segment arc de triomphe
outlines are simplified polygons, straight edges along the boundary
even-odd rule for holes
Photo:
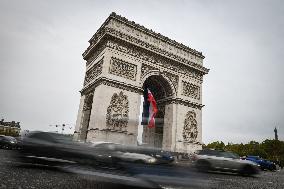
[[[202,136],[202,89],[203,77],[210,70],[202,66],[204,57],[201,52],[195,50],[144,27],[114,13],[112,13],[93,36],[89,41],[90,45],[82,55],[86,61],[86,73],[83,88],[81,91],[81,97],[74,135],[75,140],[88,141],[109,141],[117,143],[137,145],[138,128],[141,123],[142,112],[140,111],[141,101],[141,97],[147,87],[151,90],[157,102],[159,112],[156,121],[156,127],[150,129],[145,126],[143,128],[143,143],[150,146],[161,147],[166,150],[178,152],[190,152],[201,148]]]

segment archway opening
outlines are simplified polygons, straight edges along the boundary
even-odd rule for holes
[[[144,94],[143,95],[143,100],[144,98],[143,105],[142,122],[143,128],[142,141],[143,145],[153,147],[162,148],[163,144],[164,127],[165,109],[165,105],[164,100],[168,97],[172,96],[173,92],[171,87],[167,80],[162,76],[160,75],[154,75],[149,77],[145,80],[145,81],[143,85]],[[147,99],[148,97],[148,89],[150,90],[154,97],[157,103],[158,111],[158,112],[155,119],[155,127],[153,128],[149,128],[147,127],[149,118],[149,103]]]
[[[79,140],[84,141],[86,141],[89,127],[89,124],[91,112],[93,100],[93,93],[91,93],[87,95],[86,96],[84,103],[82,115],[82,121],[81,125],[80,134]]]

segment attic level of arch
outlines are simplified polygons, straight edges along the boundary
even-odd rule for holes
[[[193,63],[191,64],[186,64],[179,61],[154,52],[123,40],[110,35],[106,35],[98,41],[97,45],[93,47],[91,51],[87,54],[85,56],[87,70],[94,66],[96,63],[96,59],[104,53],[106,48],[113,49],[132,57],[139,59],[148,63],[153,66],[153,69],[159,70],[159,68],[165,68],[174,72],[178,74],[182,74],[184,76],[192,79],[199,83],[203,83],[203,75],[207,74],[210,70],[202,66]]]
[[[104,27],[99,30],[95,35],[95,36],[90,43],[90,45],[87,49],[83,54],[84,59],[88,61],[89,63],[90,58],[94,52],[95,50],[99,48],[96,46],[101,46],[100,44],[108,38],[112,36],[116,39],[120,39],[124,41],[146,50],[162,56],[171,60],[199,70],[205,74],[209,73],[209,69],[206,68],[202,66],[202,61],[204,58],[204,56],[199,54],[187,52],[186,51],[184,55],[182,50],[177,50],[175,53],[171,51],[169,51],[164,48],[159,47],[152,44],[147,41],[140,39],[122,32],[110,27]]]
[[[91,45],[97,40],[100,35],[101,31],[111,22],[111,25],[116,26],[116,28],[122,27],[120,28],[126,29],[126,31],[130,33],[134,33],[138,36],[144,37],[146,39],[150,38],[151,39],[158,42],[158,43],[160,42],[156,40],[158,40],[162,41],[165,46],[168,46],[164,43],[170,44],[168,45],[174,46],[185,52],[188,52],[196,55],[202,58],[202,59],[206,58],[202,55],[202,52],[200,52],[185,45],[169,38],[163,35],[145,27],[142,25],[138,24],[133,21],[131,21],[124,17],[120,15],[118,15],[114,12],[113,11],[110,15],[92,37],[89,41]]]

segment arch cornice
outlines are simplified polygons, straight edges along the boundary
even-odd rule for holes
[[[100,77],[91,82],[80,91],[78,91],[82,94],[80,95],[84,95],[89,93],[95,90],[95,88],[99,86],[100,85],[105,85],[110,86],[124,90],[130,91],[133,92],[140,94],[143,94],[143,90],[141,87],[137,86],[136,86],[122,82],[108,78],[104,77]]]
[[[158,103],[165,104],[179,104],[190,107],[194,108],[202,110],[201,109],[205,106],[202,104],[198,103],[187,100],[180,98],[173,98],[169,97],[171,98],[166,98],[158,101]]]

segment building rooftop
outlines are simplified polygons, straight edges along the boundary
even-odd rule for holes
[[[2,120],[1,118],[0,125],[5,126],[16,127],[20,128],[20,122],[10,121],[12,122],[5,122],[3,118]]]
[[[114,12],[112,12],[102,25],[92,37],[89,41],[91,43],[92,40],[96,38],[97,35],[101,30],[112,18],[120,21],[139,30],[144,32],[165,42],[171,45],[175,46],[184,50],[185,51],[190,52],[202,58],[204,58],[204,55],[203,57],[202,52],[200,52],[185,45],[169,38],[163,35],[145,27],[142,25],[138,24],[133,21],[131,21],[124,17],[119,15]]]

